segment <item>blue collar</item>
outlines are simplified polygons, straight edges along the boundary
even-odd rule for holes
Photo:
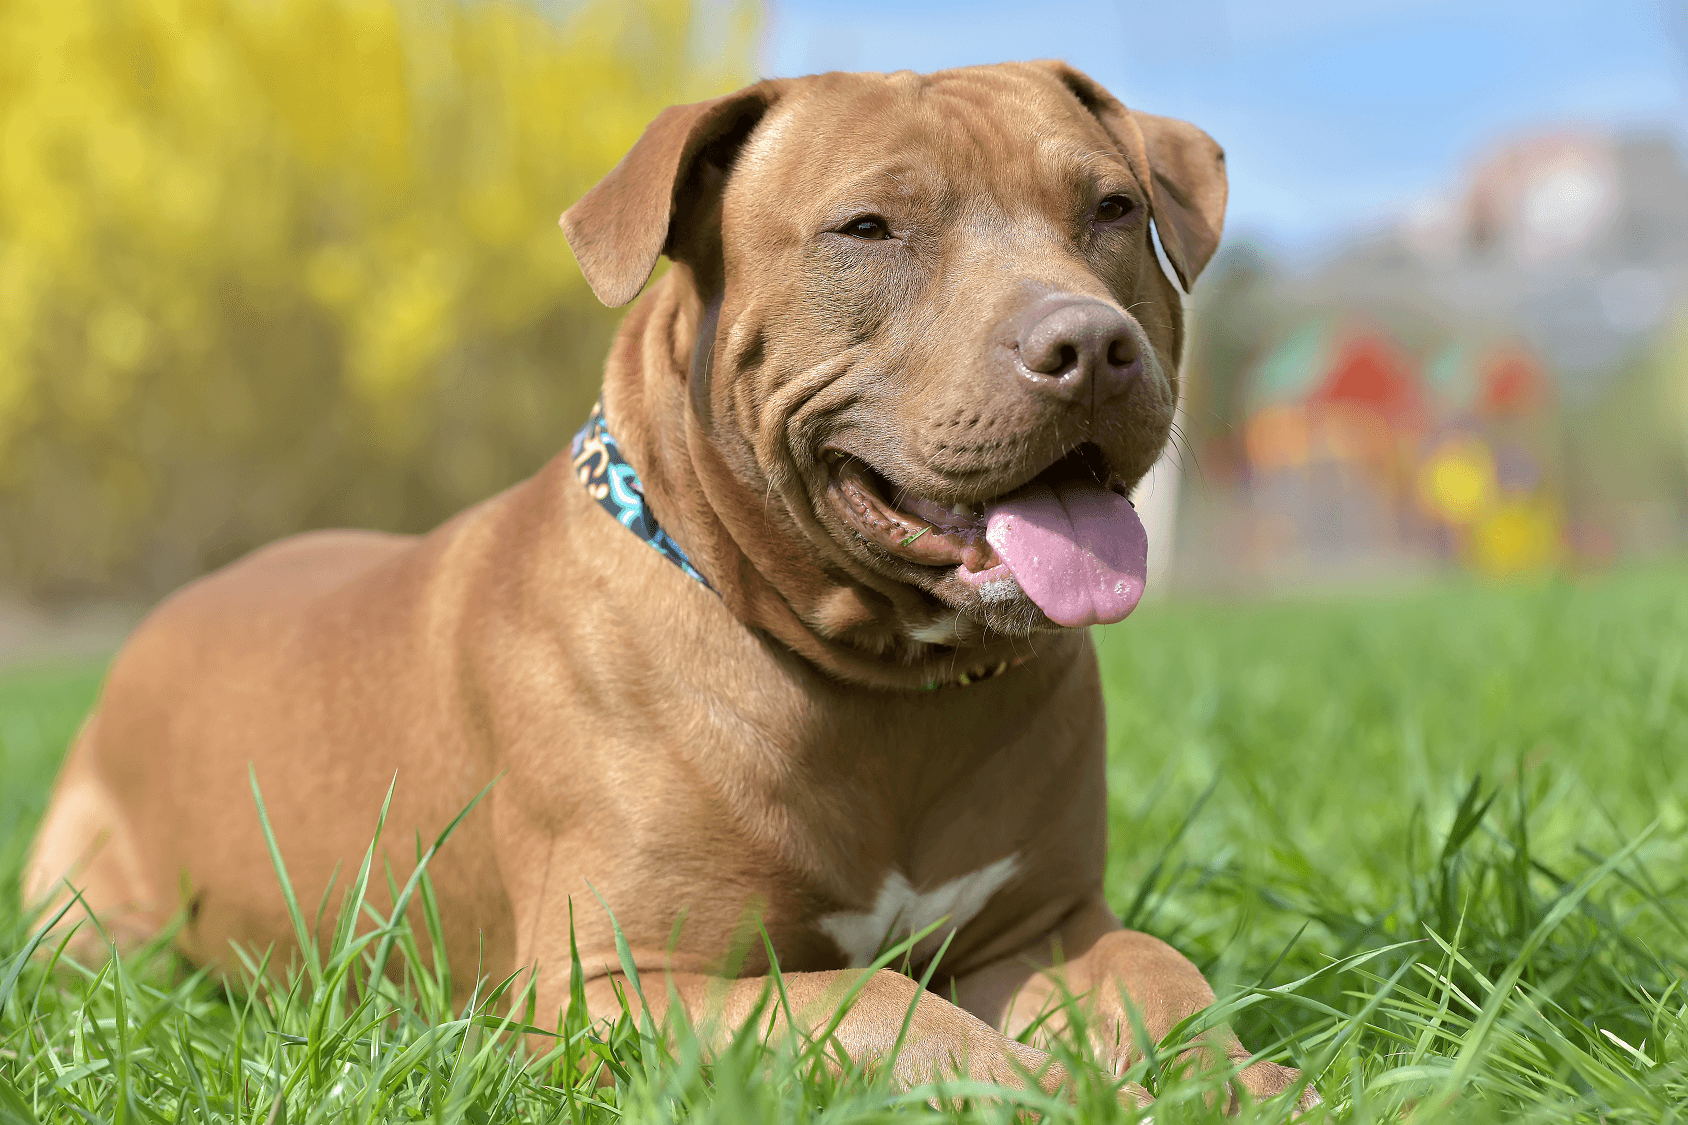
[[[635,469],[622,458],[617,441],[606,429],[601,401],[594,406],[585,426],[576,434],[572,444],[573,464],[577,475],[589,494],[621,524],[707,589],[714,589],[691,562],[683,550],[659,524],[645,502],[641,483]]]

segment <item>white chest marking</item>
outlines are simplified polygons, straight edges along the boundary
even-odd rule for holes
[[[950,933],[966,925],[1018,871],[1018,855],[1009,855],[975,872],[952,879],[930,890],[916,891],[900,870],[887,873],[870,912],[840,912],[820,918],[818,925],[835,941],[854,967],[867,966],[886,948],[942,920],[942,924],[913,948],[912,955],[916,960],[933,955]]]

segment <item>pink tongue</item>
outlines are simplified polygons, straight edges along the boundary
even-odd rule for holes
[[[1055,485],[1033,485],[990,507],[985,535],[1023,590],[1053,622],[1069,628],[1116,622],[1130,614],[1144,593],[1148,542],[1144,527],[1128,500],[1116,493],[1093,484],[1069,480]]]

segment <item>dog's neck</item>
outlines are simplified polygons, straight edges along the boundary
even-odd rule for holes
[[[912,640],[902,624],[933,611],[922,593],[896,583],[869,584],[844,561],[809,547],[812,537],[770,486],[749,445],[730,420],[711,417],[708,362],[716,311],[700,296],[686,267],[677,264],[633,306],[619,328],[607,362],[603,399],[607,423],[641,481],[652,512],[718,592],[727,608],[745,625],[765,633],[838,679],[881,687],[913,689],[968,681],[969,673],[1023,661],[1029,648],[1025,639],[1000,637],[962,650]],[[1071,646],[1047,637],[1036,645],[1047,656]]]

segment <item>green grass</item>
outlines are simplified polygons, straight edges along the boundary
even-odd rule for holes
[[[1688,767],[1688,574],[1676,570],[1506,588],[1463,586],[1379,600],[1239,606],[1155,606],[1099,637],[1110,706],[1113,843],[1107,888],[1116,911],[1188,952],[1214,979],[1224,1010],[1251,1046],[1316,1071],[1329,1119],[1347,1121],[1664,1121],[1688,1119]],[[246,986],[225,989],[156,954],[93,970],[22,957],[33,925],[16,911],[16,870],[55,763],[97,685],[97,669],[11,672],[0,690],[0,1121],[634,1120],[845,1121],[937,1115],[925,1090],[902,1095],[874,1076],[832,1072],[809,1053],[747,1039],[706,1064],[682,1034],[670,1045],[626,1020],[611,1030],[573,1026],[546,1058],[521,1055],[499,1019],[532,1017],[495,981],[465,1010],[451,1010],[438,968],[419,956],[403,924],[343,937],[321,962],[293,975],[253,962]],[[1160,1094],[1156,1122],[1211,1120],[1200,1083],[1161,1072],[1165,1050],[1132,1073]],[[1100,1080],[1084,1085],[1071,1106],[1020,1098],[1052,1121],[1123,1119]],[[401,983],[367,988],[369,961],[385,941],[406,972]],[[1016,1106],[982,1103],[957,1112],[971,1120],[1010,1120]],[[1281,1122],[1285,1107],[1267,1104],[1244,1117]],[[582,1077],[581,1057],[599,1061],[602,1085]],[[308,977],[356,987],[308,987]]]

